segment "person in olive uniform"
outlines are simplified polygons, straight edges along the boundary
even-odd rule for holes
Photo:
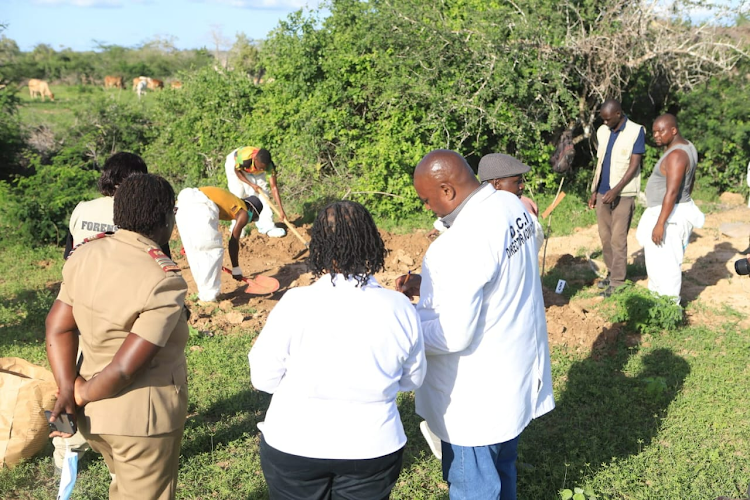
[[[188,337],[188,313],[184,303],[187,286],[176,265],[159,249],[159,245],[168,242],[174,223],[174,191],[166,179],[150,174],[136,174],[125,179],[116,192],[114,202],[114,221],[120,229],[113,235],[103,235],[75,248],[63,269],[63,281],[59,294],[46,319],[47,355],[60,392],[51,417],[52,422],[63,412],[71,414],[93,449],[103,455],[109,469],[114,476],[109,491],[110,499],[171,499],[175,496],[181,440],[187,413],[187,374],[184,350]],[[76,356],[79,340],[84,357],[76,374]],[[70,437],[54,431],[51,436]]]

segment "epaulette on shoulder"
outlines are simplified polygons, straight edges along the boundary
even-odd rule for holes
[[[148,254],[152,257],[165,273],[171,272],[175,272],[179,273],[180,269],[178,265],[173,261],[161,250],[157,248],[151,248],[147,250]]]
[[[69,253],[67,258],[73,255],[74,251],[87,243],[110,236],[114,234],[113,232],[102,232],[88,238],[86,238],[80,243],[74,246]]]

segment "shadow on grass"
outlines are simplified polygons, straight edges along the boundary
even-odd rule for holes
[[[266,411],[271,401],[271,395],[251,389],[246,389],[235,394],[229,398],[218,401],[206,409],[190,415],[185,426],[185,431],[187,439],[183,439],[181,454],[185,457],[202,454],[221,445],[226,445],[245,436],[256,436],[258,432],[257,423],[264,420]]]
[[[45,320],[50,308],[56,297],[59,290],[59,282],[53,286],[40,290],[28,290],[21,292],[0,306],[0,348],[19,343],[35,343],[44,342],[45,336]]]
[[[582,485],[585,481],[608,463],[640,453],[657,435],[670,403],[681,390],[690,369],[686,361],[667,349],[657,349],[644,354],[640,360],[641,368],[637,376],[627,375],[624,369],[632,357],[638,353],[639,334],[626,334],[620,325],[615,325],[599,335],[588,358],[573,363],[565,376],[567,382],[563,391],[556,394],[557,407],[549,414],[533,422],[521,436],[519,454],[519,489],[528,498],[554,498],[559,489]]]
[[[575,257],[569,254],[565,254],[558,257],[547,256],[547,266],[542,277],[542,281],[544,289],[551,292],[545,294],[545,305],[563,305],[568,303],[570,299],[586,288],[592,285],[596,277],[586,257]],[[552,293],[557,287],[560,280],[564,280],[566,283],[561,293]]]

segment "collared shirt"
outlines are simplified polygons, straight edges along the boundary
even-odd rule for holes
[[[406,439],[396,403],[398,391],[411,391],[422,384],[426,370],[422,332],[415,308],[403,294],[383,288],[371,277],[365,285],[358,287],[355,279],[326,274],[310,286],[291,289],[285,293],[273,310],[249,355],[252,383],[257,389],[274,394],[262,428],[265,442],[282,452],[310,458],[331,459],[371,459],[392,453],[404,446]]]
[[[507,441],[517,437],[530,421],[554,408],[546,323],[532,218],[516,195],[486,186],[482,187],[463,208],[452,227],[430,245],[422,263],[421,297],[417,308],[422,324],[428,368],[424,384],[416,392],[416,412],[426,419],[433,432],[444,441],[461,446],[483,446]]]
[[[599,186],[597,192],[601,194],[605,194],[611,189],[610,182],[610,168],[612,152],[613,147],[619,135],[625,128],[628,119],[625,115],[622,124],[616,129],[611,129],[606,151],[602,164],[601,175]],[[633,146],[632,154],[645,154],[645,133],[642,127]]]
[[[131,231],[120,229],[113,236],[105,237],[83,244],[72,253],[63,268],[63,282],[57,299],[71,307],[80,335],[80,347],[83,354],[80,375],[88,380],[100,373],[113,359],[125,339],[131,332],[160,348],[150,363],[137,374],[130,385],[112,397],[89,403],[79,412],[79,418],[85,418],[90,433],[132,436],[150,436],[168,433],[184,426],[187,407],[187,374],[184,350],[189,335],[186,310],[183,303],[188,288],[177,267],[158,250],[159,246],[147,237]]]
[[[463,208],[469,201],[485,184],[480,184],[480,186],[478,187],[463,200],[451,213],[440,219],[443,224],[445,228],[450,228],[456,219]]]

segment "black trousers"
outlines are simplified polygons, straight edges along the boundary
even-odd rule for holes
[[[397,480],[402,466],[403,448],[393,453],[378,458],[354,460],[338,459],[319,459],[303,457],[284,453],[268,445],[261,434],[260,445],[261,466],[268,486],[270,498],[274,500],[381,500],[388,499],[391,491]]]

